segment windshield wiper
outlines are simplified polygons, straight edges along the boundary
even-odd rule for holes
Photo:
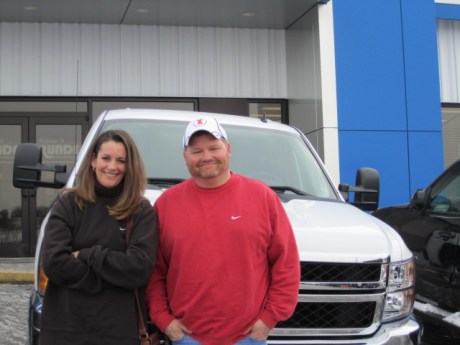
[[[311,195],[305,192],[294,187],[288,186],[271,186],[269,187],[275,191],[275,192],[280,193],[286,194],[286,192],[291,192],[298,195],[307,196],[311,196]]]
[[[183,182],[186,179],[176,178],[148,178],[147,180],[149,185],[151,185],[155,186],[159,188],[168,188],[179,183]]]

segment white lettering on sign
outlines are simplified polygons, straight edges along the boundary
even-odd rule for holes
[[[42,145],[44,158],[51,159],[55,159],[57,155],[58,156],[62,156],[75,155],[75,154],[79,148],[80,147],[76,145],[64,144],[45,144],[47,145]]]
[[[14,155],[15,151],[16,151],[17,145],[13,145],[4,144],[0,145],[0,155],[3,156],[10,156]]]
[[[43,150],[42,153],[44,159],[50,159],[55,160],[60,157],[64,157],[68,159],[73,157],[78,153],[80,149],[80,145],[63,144],[44,144],[46,145],[41,145]],[[0,144],[0,158],[5,159],[9,158],[9,160],[13,158],[16,151],[18,145]]]

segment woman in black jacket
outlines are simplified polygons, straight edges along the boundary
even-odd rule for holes
[[[125,131],[115,130],[102,133],[93,144],[79,170],[76,187],[64,191],[53,207],[46,227],[42,257],[44,270],[49,279],[45,294],[41,322],[40,343],[44,345],[63,344],[118,344],[122,345],[139,344],[138,321],[134,290],[145,285],[154,267],[157,245],[156,217],[150,203],[143,195],[147,182],[142,160],[133,140]],[[130,243],[126,244],[126,229],[131,217]]]

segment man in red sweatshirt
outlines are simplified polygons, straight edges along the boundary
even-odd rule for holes
[[[275,192],[263,183],[231,172],[230,167],[231,147],[224,129],[214,118],[200,118],[188,124],[183,139],[184,149],[183,156],[192,178],[165,191],[155,204],[159,222],[159,249],[156,267],[147,287],[147,300],[151,320],[176,344],[228,345],[239,344],[265,344],[270,331],[277,322],[291,317],[297,303],[300,275],[299,256],[291,225],[283,207]]]

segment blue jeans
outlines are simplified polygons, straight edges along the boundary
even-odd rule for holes
[[[249,337],[247,337],[234,344],[235,345],[266,345],[268,341],[264,340],[257,340],[253,338]],[[184,335],[184,336],[181,340],[172,342],[173,345],[202,345],[201,343],[191,337],[187,335]]]
[[[248,337],[245,338],[234,344],[235,345],[266,345],[268,341],[264,340],[259,340],[248,336]]]

